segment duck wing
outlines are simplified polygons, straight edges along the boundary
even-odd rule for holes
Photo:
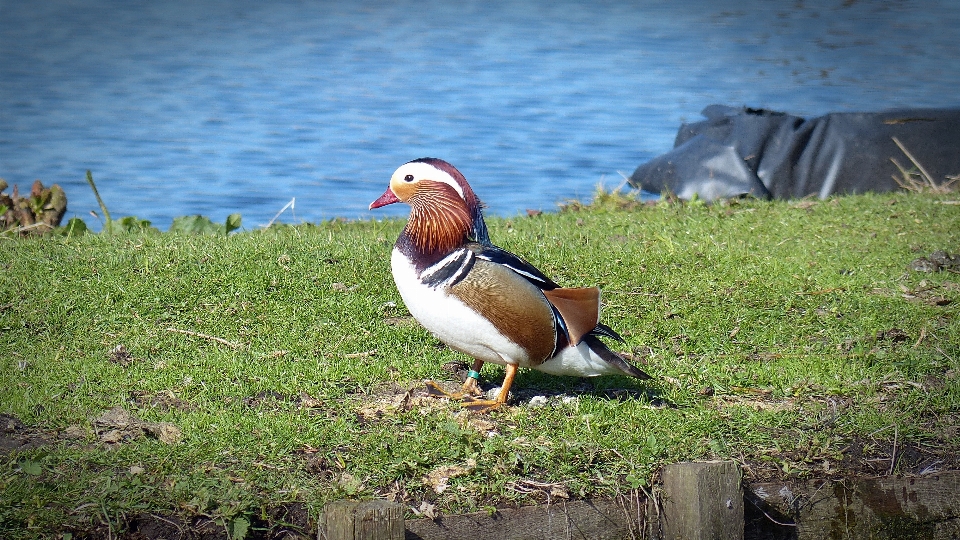
[[[498,264],[505,266],[526,279],[538,287],[543,290],[559,289],[559,285],[552,280],[535,267],[515,254],[493,245],[484,245],[476,244],[474,247],[479,258]]]
[[[578,345],[587,334],[607,336],[623,341],[612,329],[599,323],[600,291],[598,287],[573,288],[563,288],[531,264],[514,254],[496,246],[479,244],[474,247],[479,258],[504,266],[531,282],[541,290],[551,305],[556,315],[558,330],[562,330],[570,344]]]

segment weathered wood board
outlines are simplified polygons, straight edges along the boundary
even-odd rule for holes
[[[738,505],[730,496],[739,486],[730,485],[731,472],[713,467],[714,472],[703,474],[712,467],[701,464],[679,464],[686,468],[672,481],[666,472],[663,494],[674,493],[674,502],[687,502],[674,508],[678,512],[693,511],[682,519],[699,525],[698,538],[722,538],[728,533],[738,538],[736,520],[704,518],[703,506],[719,505],[720,512],[743,512],[743,537],[747,540],[797,540],[820,539],[843,540],[890,540],[911,539],[960,540],[960,471],[946,471],[919,477],[894,477],[757,483],[746,485]],[[642,492],[633,492],[617,498],[574,501],[556,500],[549,504],[477,513],[402,521],[406,540],[441,540],[493,538],[506,540],[549,539],[617,540],[657,539],[666,537],[669,501],[649,502]],[[333,514],[344,511],[345,521],[330,520],[328,530],[351,529],[360,533],[360,524],[368,521],[383,530],[368,538],[396,538],[396,528],[384,526],[386,522],[396,523],[399,515],[373,506],[366,510],[353,506],[337,510],[338,501],[330,507]],[[675,495],[685,490],[703,497],[695,497],[698,507]],[[678,477],[681,490],[671,486]]]
[[[742,540],[744,533],[744,497],[741,485],[741,474],[738,465],[733,461],[680,462],[665,466],[662,473],[663,483],[661,501],[662,512],[659,529],[664,540]]]
[[[898,539],[960,539],[960,472],[951,471],[919,477],[899,478],[895,477],[869,478],[844,481],[822,480],[754,484],[749,486],[746,496],[747,525],[746,539],[815,539],[826,538],[839,540]]]
[[[644,522],[645,500],[634,494],[614,499],[587,501],[563,501],[515,509],[502,509],[493,514],[477,513],[441,517],[435,520],[423,519],[406,521],[406,540],[492,539],[505,540],[555,540],[613,540],[641,538],[640,528]]]

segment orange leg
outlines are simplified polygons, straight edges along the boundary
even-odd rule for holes
[[[519,367],[515,364],[506,364],[506,371],[502,386],[497,398],[496,401],[501,404],[505,404],[509,394],[509,391],[513,383],[515,377]]]
[[[508,398],[511,387],[519,367],[515,364],[506,364],[506,372],[500,392],[495,400],[487,400],[483,399],[473,400],[465,400],[464,407],[470,410],[482,413],[487,413],[496,409],[505,404]]]

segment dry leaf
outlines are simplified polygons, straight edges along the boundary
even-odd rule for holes
[[[468,474],[476,467],[476,461],[471,458],[466,461],[465,466],[454,465],[440,466],[429,473],[422,478],[423,483],[429,486],[438,494],[443,493],[449,486],[448,481],[452,478]]]
[[[422,501],[418,508],[411,508],[412,511],[417,515],[433,520],[437,519],[438,515],[436,512],[436,506],[425,500],[426,501]]]
[[[162,423],[144,423],[143,427],[146,432],[166,444],[176,444],[182,439],[182,431],[175,425],[171,423],[164,422]]]

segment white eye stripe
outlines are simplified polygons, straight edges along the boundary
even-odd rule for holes
[[[461,198],[465,198],[463,188],[458,184],[454,178],[444,171],[437,168],[427,163],[419,162],[411,162],[403,165],[397,169],[393,176],[394,181],[402,183],[407,175],[411,175],[414,180],[426,179],[441,182],[449,185],[455,189]]]

